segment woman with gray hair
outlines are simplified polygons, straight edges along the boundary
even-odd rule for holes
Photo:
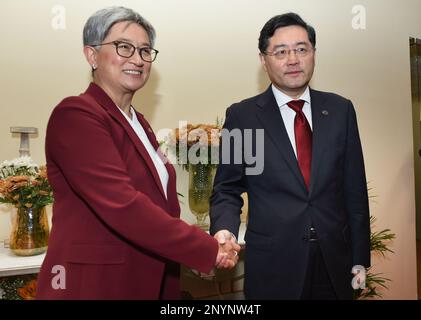
[[[93,81],[83,94],[65,99],[54,109],[48,123],[46,137],[46,155],[49,179],[54,191],[53,221],[48,250],[38,278],[37,299],[175,299],[180,297],[179,282],[179,263],[208,274],[213,267],[231,268],[235,265],[240,247],[233,241],[228,241],[223,245],[203,231],[180,220],[180,207],[177,199],[175,170],[158,150],[159,146],[151,128],[143,116],[132,107],[133,96],[148,80],[152,64],[159,52],[154,48],[155,30],[144,18],[130,9],[119,7],[111,7],[99,11],[89,18],[84,28],[84,54],[92,69]]]

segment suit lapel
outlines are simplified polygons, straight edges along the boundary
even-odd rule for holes
[[[275,145],[277,149],[281,154],[297,179],[304,189],[306,189],[305,182],[300,170],[288,135],[277,103],[270,86],[267,91],[264,92],[257,101],[257,105],[261,108],[261,112],[257,113],[257,116],[267,134]],[[267,152],[264,156],[268,156]]]
[[[107,111],[124,129],[140,155],[145,161],[149,169],[152,174],[156,184],[165,200],[165,194],[157,171],[155,166],[146,149],[141,141],[131,126],[125,118],[118,109],[118,108],[108,95],[103,91],[100,87],[93,83],[91,83],[86,92],[90,95],[100,104],[104,107]],[[146,127],[146,122],[142,117],[138,117],[139,121],[142,125],[152,144],[154,148],[158,148],[158,144],[155,138],[151,139],[152,130],[148,124]]]
[[[176,195],[176,177],[175,170],[173,166],[169,161],[167,157],[161,151],[158,143],[152,129],[149,124],[141,113],[136,112],[138,119],[145,131],[150,141],[154,148],[158,153],[166,168],[169,176],[167,188],[167,195],[169,203],[174,203],[174,201],[178,202]]]
[[[332,116],[332,113],[329,107],[324,104],[324,99],[323,95],[316,91],[310,89],[311,104],[312,112],[312,125],[313,129],[312,154],[311,173],[309,193],[311,194],[315,186],[317,175],[323,154],[327,145],[328,138],[329,120]]]

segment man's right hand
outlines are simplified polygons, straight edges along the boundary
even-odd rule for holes
[[[232,233],[227,230],[220,230],[213,236],[217,241],[218,239],[219,247],[217,258],[215,264],[216,268],[225,268],[230,269],[234,267],[238,261],[238,255],[241,248],[238,244],[235,237]]]

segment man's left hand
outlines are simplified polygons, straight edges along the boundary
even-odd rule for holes
[[[351,282],[351,285],[354,290],[361,289],[365,289],[366,287],[366,270],[364,266],[360,265],[356,265],[352,267],[351,273],[355,275],[354,276]]]

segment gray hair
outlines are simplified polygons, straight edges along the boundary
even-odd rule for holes
[[[123,7],[112,6],[95,12],[87,21],[83,30],[83,45],[90,45],[102,43],[107,36],[111,28],[117,23],[126,21],[135,23],[144,28],[149,38],[152,48],[154,45],[156,35],[155,30],[151,24],[139,14],[131,9]]]

